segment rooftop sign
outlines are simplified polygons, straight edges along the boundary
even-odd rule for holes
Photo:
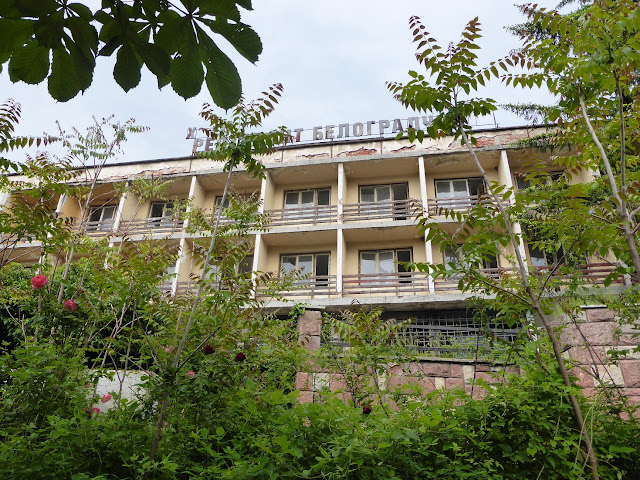
[[[380,137],[395,136],[411,128],[418,130],[428,127],[433,120],[433,116],[416,117],[405,119],[381,120],[376,121],[358,122],[352,124],[346,123],[335,125],[317,126],[310,129],[297,128],[292,130],[288,130],[290,138],[290,144],[340,140],[356,137]],[[206,128],[188,128],[186,139],[194,140],[192,150],[194,154],[199,151],[209,151],[213,149],[214,141],[206,136]],[[197,136],[199,132],[204,133],[202,137]]]

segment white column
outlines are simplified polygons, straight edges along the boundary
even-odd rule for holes
[[[8,203],[10,196],[10,192],[0,192],[0,210]]]
[[[514,187],[508,159],[507,150],[501,150],[500,155],[500,159],[498,167],[498,173],[500,181],[510,190],[515,193],[513,187]],[[519,239],[518,248],[519,252],[523,259],[526,272],[524,273],[528,273],[528,267],[526,261],[526,251],[523,239],[521,234],[522,232],[521,227],[519,223],[514,223],[514,233]],[[509,200],[513,202],[513,195]]]
[[[112,231],[117,231],[120,225],[123,210],[125,202],[127,197],[127,193],[125,192],[122,196],[119,202],[119,203],[114,220]]]
[[[171,292],[172,295],[175,296],[177,292],[177,288],[180,275],[180,269],[183,262],[186,256],[185,252],[186,250],[186,238],[182,237],[180,240],[178,255],[175,266],[175,276],[172,281]]]
[[[337,248],[336,269],[337,267],[336,276],[336,289],[339,296],[342,296],[343,286],[344,260],[344,254],[345,246],[343,230],[341,227],[337,231]]]
[[[345,182],[344,164],[339,162],[338,167],[338,187],[337,191],[338,201],[337,207],[338,223],[343,224],[344,203],[346,180]]]
[[[260,201],[258,213],[263,214],[266,212],[265,204],[271,195],[272,184],[271,177],[268,171],[264,171],[265,175],[261,183]]]
[[[189,203],[187,205],[186,212],[184,213],[189,213],[191,210],[191,204],[193,201],[195,196],[195,192],[197,185],[198,180],[196,175],[192,176],[189,192],[188,195],[188,199]],[[188,226],[188,215],[183,224],[183,236]]]
[[[251,278],[253,289],[252,297],[255,298],[257,291],[257,286],[256,281],[260,263],[260,257],[262,254],[262,233],[257,233],[255,237],[255,242],[253,256],[252,274]]]
[[[64,194],[62,194],[59,199],[58,202],[55,212],[58,216],[61,212],[65,202],[66,202],[67,198],[68,197]],[[1,207],[1,202],[0,205]]]
[[[418,159],[419,176],[422,208],[422,214],[425,219],[427,219],[429,215],[428,204],[426,178],[426,174],[424,162],[424,157],[420,156]],[[425,248],[426,263],[430,265],[433,264],[433,260],[432,245],[430,240],[425,240]],[[428,281],[428,288],[430,293],[435,293],[435,287],[433,277],[429,274]],[[425,233],[425,239],[428,233],[428,229]]]

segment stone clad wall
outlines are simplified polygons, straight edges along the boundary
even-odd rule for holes
[[[640,404],[640,353],[631,351],[640,343],[640,337],[634,335],[635,331],[624,327],[619,331],[613,312],[605,308],[585,307],[583,316],[578,321],[567,321],[558,329],[565,356],[579,385],[584,387],[587,395],[595,393],[595,386],[601,384],[625,395],[630,403]],[[424,394],[440,389],[464,388],[476,397],[482,396],[482,389],[473,386],[475,380],[482,379],[490,383],[501,381],[499,372],[519,373],[520,369],[516,366],[493,365],[489,363],[458,359],[426,359],[411,364],[391,366],[389,378],[380,379],[391,387],[414,383],[421,385]],[[296,389],[300,391],[300,402],[313,402],[316,392],[327,387],[332,391],[342,390],[341,395],[344,400],[349,400],[349,394],[344,390],[344,383],[339,375],[312,369],[311,372],[298,372]],[[309,351],[317,350],[321,343],[321,312],[308,310],[298,321],[298,330],[300,341]],[[615,352],[628,354],[614,361],[611,354]]]
[[[632,352],[636,346],[640,344],[640,331],[636,331],[626,326],[619,327],[613,311],[600,307],[585,307],[583,317],[574,322],[565,321],[565,325],[561,328],[560,339],[567,359],[573,362],[572,374],[578,378],[578,384],[585,388],[586,394],[592,394],[597,385],[605,385],[624,394],[632,404],[640,404],[640,352]]]

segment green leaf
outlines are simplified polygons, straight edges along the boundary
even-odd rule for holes
[[[78,49],[84,54],[87,59],[94,58],[97,52],[98,44],[98,34],[94,26],[84,19],[76,17],[66,19],[66,25],[71,32],[75,43]]]
[[[242,24],[232,24],[219,20],[214,21],[209,20],[202,21],[214,32],[223,36],[241,54],[248,60],[253,63],[257,61],[260,53],[262,53],[262,44],[259,37],[249,26]]]
[[[54,99],[64,102],[73,98],[81,91],[89,87],[92,81],[94,64],[89,63],[75,47],[71,44],[69,52],[62,48],[53,49],[53,59],[51,67],[51,73],[48,80],[48,88],[49,92]]]
[[[51,49],[58,48],[62,43],[62,39],[64,32],[64,20],[62,12],[57,12],[54,14],[40,19],[35,23],[34,30],[35,35],[40,45],[47,47]]]
[[[16,50],[10,60],[8,68],[11,81],[14,82],[23,81],[29,84],[39,84],[46,78],[49,71],[49,50],[32,42]]]
[[[86,20],[93,20],[93,13],[88,7],[83,4],[79,3],[71,3],[67,7],[76,13],[82,18]]]
[[[171,60],[169,54],[164,49],[157,45],[149,43],[140,46],[138,50],[144,63],[151,72],[158,77],[164,77],[170,74]]]
[[[171,70],[170,74],[172,89],[182,97],[186,99],[195,96],[200,92],[204,78],[204,70],[199,56],[191,51],[187,51],[186,53],[175,58],[171,63]]]
[[[113,72],[114,78],[119,85],[127,92],[139,84],[141,77],[141,64],[134,50],[129,45],[125,45],[118,50],[116,63]]]
[[[14,49],[25,44],[28,40],[32,36],[35,22],[31,20],[18,19],[0,18],[0,52],[13,52]]]
[[[203,41],[208,61],[206,62],[207,72],[205,80],[209,91],[215,104],[224,109],[228,109],[236,105],[241,96],[242,90],[241,80],[236,68],[232,61],[208,38]]]

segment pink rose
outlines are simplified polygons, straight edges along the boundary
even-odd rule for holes
[[[104,404],[105,403],[109,402],[112,398],[113,397],[109,394],[105,394],[100,400],[100,402]]]
[[[98,414],[100,413],[100,409],[95,407],[94,407],[92,408],[91,408],[89,413],[91,414],[95,413]]]
[[[40,274],[35,276],[31,279],[31,283],[33,287],[33,289],[40,289],[45,286],[48,282],[48,280],[45,275]]]
[[[195,373],[193,370],[189,370],[191,371],[186,372],[185,376],[190,377],[195,377],[196,374]]]
[[[168,353],[172,353],[173,351],[174,350],[170,347],[165,347],[164,350],[164,352]]]
[[[70,299],[66,300],[65,300],[63,304],[63,308],[72,313],[73,312],[78,308],[78,306],[74,300]]]

